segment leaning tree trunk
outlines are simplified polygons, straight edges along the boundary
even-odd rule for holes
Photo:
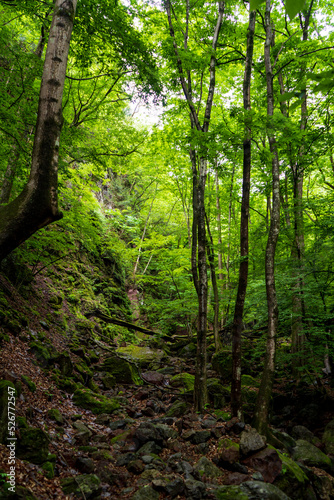
[[[25,187],[19,196],[6,206],[0,207],[0,261],[39,229],[61,218],[63,214],[59,213],[57,192],[58,184],[58,160],[60,135],[63,121],[62,112],[62,99],[70,41],[72,32],[77,0],[56,0],[44,65],[40,92],[39,103],[31,166],[30,177]]]
[[[256,405],[256,409],[254,417],[254,425],[261,434],[268,434],[269,408],[274,376],[276,344],[276,336],[278,324],[278,308],[275,284],[275,251],[279,233],[280,221],[280,199],[279,176],[279,166],[276,143],[274,134],[269,121],[268,137],[272,159],[272,196],[273,196],[269,231],[266,249],[265,266],[265,275],[268,313],[268,327],[266,349],[265,363]],[[273,116],[274,106],[273,81],[273,75],[270,54],[270,50],[273,39],[273,33],[270,18],[270,6],[271,0],[266,0],[265,23],[266,31],[265,52],[264,50],[267,85],[267,112],[269,119]]]
[[[250,186],[251,156],[251,131],[250,126],[246,123],[245,132],[245,138],[243,144],[243,175],[242,198],[241,213],[240,236],[240,253],[239,280],[235,308],[232,335],[232,373],[231,398],[232,416],[241,418],[242,414],[241,401],[241,339],[243,312],[246,294],[248,275],[248,248],[249,246],[248,239],[249,206]],[[250,112],[251,106],[250,91],[255,27],[256,11],[251,11],[249,15],[249,24],[247,38],[247,51],[244,76],[243,92],[244,108],[246,112]]]

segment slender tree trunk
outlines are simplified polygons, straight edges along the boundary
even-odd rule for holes
[[[215,262],[214,253],[213,240],[207,215],[206,214],[206,218],[207,232],[209,237],[207,240],[207,249],[211,280],[214,298],[213,297],[214,309],[214,322],[213,326],[215,347],[217,353],[222,347],[222,343],[219,335],[219,298],[218,287],[215,269]]]
[[[223,280],[224,277],[222,271],[223,267],[222,252],[221,248],[222,246],[222,238],[221,217],[220,199],[219,194],[219,182],[217,170],[215,175],[216,189],[216,204],[217,218],[218,240],[218,266],[219,280]]]
[[[251,130],[250,125],[246,124],[245,129],[245,137],[243,143],[243,180],[240,231],[240,255],[239,278],[238,288],[236,300],[232,333],[232,373],[231,398],[232,416],[237,417],[241,419],[242,415],[241,398],[241,341],[242,323],[248,276],[248,250],[249,246],[248,239],[249,206],[250,186],[251,158]],[[251,75],[253,54],[256,11],[251,11],[249,15],[249,24],[247,36],[247,51],[245,67],[243,90],[244,110],[249,113],[251,108],[250,90],[251,84]]]
[[[269,413],[269,408],[274,377],[276,345],[276,338],[278,323],[278,308],[275,284],[275,251],[279,233],[280,221],[280,198],[279,175],[279,165],[275,138],[274,133],[271,129],[272,125],[269,123],[268,137],[272,159],[272,191],[273,196],[269,231],[266,250],[265,263],[265,273],[268,315],[268,327],[266,349],[265,363],[256,405],[256,409],[254,417],[254,425],[260,433],[265,435],[268,433]],[[265,60],[267,87],[267,114],[269,118],[273,116],[274,107],[273,76],[270,54],[270,50],[273,40],[273,33],[270,18],[270,6],[271,0],[266,0],[265,21],[266,32],[265,51]]]
[[[0,261],[39,229],[61,218],[63,214],[59,213],[57,192],[58,186],[58,160],[60,135],[63,123],[62,110],[62,99],[70,41],[72,32],[77,0],[56,0],[44,65],[40,94],[36,128],[32,157],[30,176],[27,184],[19,196],[7,205],[0,207]]]
[[[194,392],[194,405],[196,411],[202,412],[207,402],[206,369],[206,342],[207,320],[207,293],[208,289],[206,255],[205,206],[204,201],[207,170],[207,150],[202,148],[199,157],[199,166],[197,170],[197,161],[195,149],[190,148],[190,155],[193,177],[193,214],[192,239],[192,251],[191,264],[194,283],[198,298],[198,319],[195,383]],[[172,41],[180,82],[189,110],[191,128],[195,128],[200,134],[207,134],[209,129],[215,86],[216,50],[224,12],[224,2],[218,2],[218,17],[214,31],[212,42],[209,70],[209,84],[204,115],[203,126],[200,122],[198,111],[193,103],[190,70],[184,70],[182,61],[174,30],[170,0],[166,0],[165,4],[170,34]],[[187,51],[188,31],[190,4],[187,0],[186,9],[186,28],[184,32],[184,51]],[[196,253],[196,241],[197,243],[197,264],[195,263]]]

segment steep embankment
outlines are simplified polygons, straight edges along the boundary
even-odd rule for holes
[[[134,333],[117,326],[108,324],[95,317],[87,319],[84,314],[97,308],[104,313],[129,321],[131,317],[121,265],[113,258],[96,259],[84,253],[74,258],[60,261],[42,271],[30,282],[31,271],[8,266],[0,278],[1,331],[0,400],[0,455],[3,485],[0,491],[0,498],[48,499],[52,498],[151,499],[165,498],[270,499],[332,498],[334,494],[333,465],[330,457],[333,452],[334,425],[328,425],[322,441],[296,421],[291,428],[294,437],[277,431],[275,435],[282,442],[282,450],[278,451],[271,447],[249,425],[230,419],[228,382],[230,369],[227,351],[213,358],[208,377],[210,404],[205,416],[192,413],[192,392],[194,381],[194,345],[187,340],[176,343],[163,341],[160,337],[145,336],[133,347]],[[7,445],[8,441],[8,387],[16,392],[16,440],[12,453]],[[249,374],[243,378],[245,400],[250,414],[254,403],[258,384]],[[15,453],[14,477],[9,459]],[[10,493],[11,481],[16,483],[16,495]],[[20,276],[20,284],[14,281]]]

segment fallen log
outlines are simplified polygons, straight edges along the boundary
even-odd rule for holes
[[[147,334],[148,335],[159,335],[158,332],[155,332],[128,322],[114,318],[108,316],[101,311],[97,309],[95,310],[84,314],[86,318],[96,317],[108,323],[114,324],[120,326]]]

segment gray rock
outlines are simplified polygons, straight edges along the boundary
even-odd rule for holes
[[[90,474],[94,471],[95,467],[95,463],[94,462],[91,458],[85,457],[77,457],[75,464],[76,468],[78,468],[80,472]]]
[[[258,481],[248,481],[236,486],[221,486],[216,489],[215,494],[217,500],[292,500],[278,488],[271,484]]]
[[[99,497],[101,492],[100,479],[96,475],[92,474],[84,474],[78,476],[67,478],[60,480],[63,491],[67,496],[74,492],[75,498],[80,498],[93,499]]]
[[[208,478],[216,478],[222,476],[222,471],[215,465],[209,460],[205,457],[203,456],[194,466],[194,472],[196,473],[196,477],[200,479],[205,475]]]
[[[149,441],[143,445],[137,452],[138,455],[148,455],[152,453],[157,455],[162,451],[162,447],[153,441]]]
[[[309,442],[314,445],[320,445],[321,443],[319,439],[317,439],[311,431],[305,427],[301,425],[297,425],[292,428],[292,435],[296,440],[301,439]]]
[[[176,400],[168,410],[166,414],[166,416],[171,417],[180,417],[184,415],[186,413],[187,409],[187,403],[184,401]]]
[[[193,479],[186,479],[184,485],[185,483],[185,495],[187,499],[194,500],[200,500],[205,497],[205,492],[206,488],[204,483],[200,481],[197,481]]]
[[[265,448],[266,444],[264,438],[253,428],[249,429],[251,430],[246,430],[241,433],[240,440],[240,452],[242,456],[247,456],[252,453],[259,451]]]
[[[202,430],[204,431],[198,431],[194,433],[190,439],[190,441],[194,444],[198,444],[207,442],[210,438],[211,436],[211,432],[207,430]]]
[[[147,485],[137,491],[131,498],[134,500],[159,500],[159,493],[155,490],[154,490],[152,486],[148,485]]]

